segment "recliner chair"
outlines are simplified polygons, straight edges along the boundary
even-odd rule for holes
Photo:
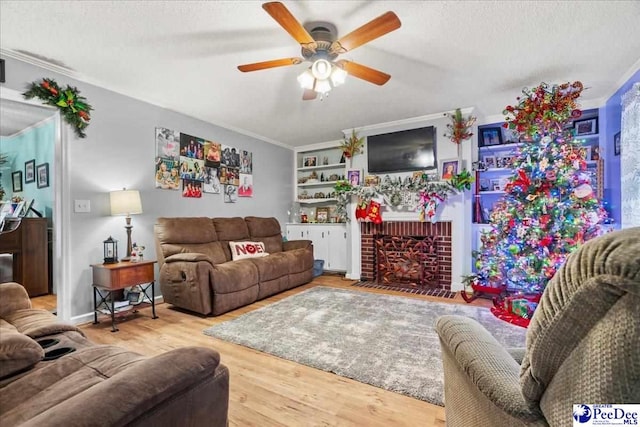
[[[570,256],[548,284],[528,327],[525,349],[505,349],[479,324],[471,319],[458,316],[443,316],[437,320],[436,329],[440,338],[444,368],[446,421],[449,427],[470,426],[573,426],[572,410],[574,404],[619,404],[640,402],[640,227],[610,233],[587,242]]]

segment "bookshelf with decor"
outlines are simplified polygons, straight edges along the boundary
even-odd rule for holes
[[[329,213],[326,222],[329,222],[334,215],[336,199],[334,187],[337,181],[345,179],[346,175],[346,163],[340,148],[340,141],[334,141],[325,143],[316,144],[296,150],[295,159],[295,191],[294,200],[301,205],[302,213],[306,213],[308,220],[315,219],[315,207],[329,207]]]
[[[347,234],[346,219],[338,216],[336,209],[335,185],[337,181],[346,179],[347,169],[349,160],[344,158],[340,140],[323,143],[308,145],[295,150],[294,180],[294,204],[299,211],[289,217],[296,218],[298,222],[289,222],[286,227],[286,235],[288,239],[307,239],[313,241],[314,251],[314,259],[324,261],[324,269],[341,272],[346,271],[347,263]]]

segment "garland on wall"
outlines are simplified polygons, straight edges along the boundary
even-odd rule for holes
[[[346,181],[338,181],[335,186],[337,200],[336,205],[336,212],[338,216],[348,219],[347,206],[353,196],[358,196],[358,206],[356,212],[356,218],[360,220],[382,221],[379,214],[379,204],[371,200],[375,198],[382,198],[386,204],[395,208],[403,207],[418,212],[420,221],[430,220],[435,222],[435,214],[439,203],[443,202],[451,195],[470,188],[473,179],[470,173],[466,170],[457,175],[450,181],[431,181],[427,174],[413,177],[407,177],[403,180],[399,178],[395,180],[386,175],[378,185],[366,186],[352,186]]]
[[[22,94],[27,99],[37,98],[43,101],[45,104],[57,107],[66,121],[71,125],[79,138],[85,138],[86,136],[84,129],[89,125],[90,117],[89,111],[93,109],[84,97],[80,96],[80,91],[76,88],[68,85],[63,90],[54,79],[43,78],[41,82],[34,82],[30,83],[28,90]]]

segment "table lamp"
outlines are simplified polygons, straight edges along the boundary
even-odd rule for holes
[[[110,192],[110,196],[111,216],[126,215],[126,224],[125,228],[127,233],[127,248],[126,257],[121,260],[123,261],[129,261],[131,255],[132,247],[131,230],[132,228],[130,215],[135,214],[139,214],[143,213],[139,191],[135,190],[128,190],[125,189],[121,190]]]

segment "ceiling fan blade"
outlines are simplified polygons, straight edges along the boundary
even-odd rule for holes
[[[284,66],[295,65],[299,64],[304,60],[301,58],[285,58],[255,63],[241,65],[237,67],[240,71],[244,72],[248,72],[266,69]]]
[[[312,100],[316,99],[318,93],[313,90],[309,89],[305,89],[303,93],[303,95],[302,99],[306,101],[307,100]]]
[[[316,48],[316,44],[314,39],[282,3],[278,2],[269,2],[262,5],[263,9],[277,22],[300,44],[304,47],[314,52]]]
[[[395,12],[389,11],[355,30],[331,44],[330,52],[340,54],[345,53],[397,29],[401,27],[401,23]]]
[[[341,60],[336,63],[343,68],[347,73],[356,77],[377,85],[383,85],[390,79],[390,75],[366,66],[350,61],[345,60]]]

